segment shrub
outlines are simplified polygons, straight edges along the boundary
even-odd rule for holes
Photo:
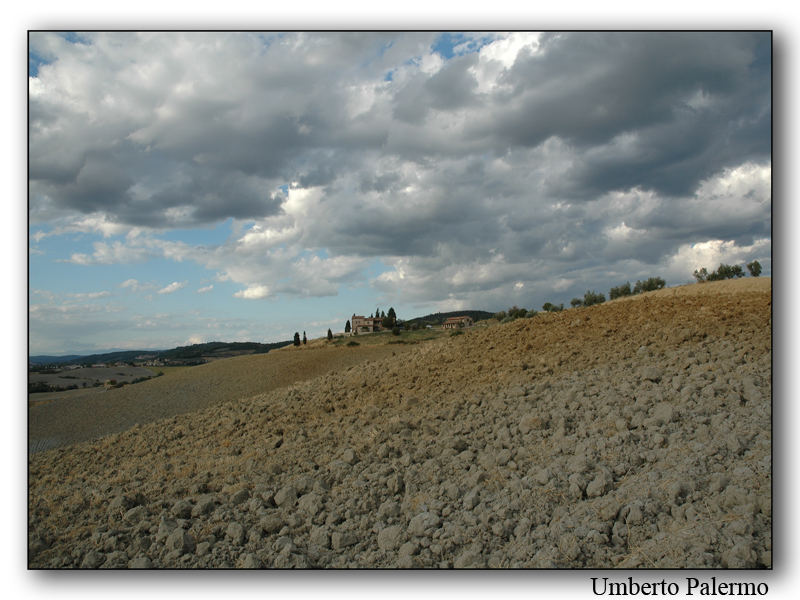
[[[611,288],[609,295],[609,299],[613,300],[620,297],[628,296],[632,295],[633,291],[632,293],[630,282],[626,282],[626,284]]]
[[[464,331],[460,330],[455,330],[450,333],[450,337],[461,335],[465,334],[464,333]]]
[[[400,329],[399,327],[395,325],[392,329],[392,334],[396,336],[399,336],[400,334]]]
[[[359,342],[352,340],[347,343],[347,346],[358,346],[360,345]]]
[[[707,281],[715,281],[743,277],[745,273],[740,265],[734,265],[721,264],[716,271],[708,275]]]
[[[694,274],[695,279],[699,282],[710,281],[717,281],[727,279],[738,278],[744,276],[744,271],[740,265],[729,265],[721,263],[716,271],[709,273],[705,267],[695,271]]]
[[[752,277],[757,277],[761,274],[762,268],[759,262],[756,260],[746,265],[746,266]]]
[[[54,391],[49,385],[43,382],[29,382],[28,393],[43,393],[47,392]]]
[[[530,318],[534,317],[538,314],[536,310],[530,309],[532,310],[528,310],[525,316],[526,318]]]
[[[704,266],[703,268],[694,271],[693,275],[699,284],[700,283],[705,282],[709,275],[707,270]]]
[[[512,306],[514,307],[509,308],[507,312],[508,316],[515,318],[524,318],[528,311],[524,308],[519,308],[516,306]]]
[[[494,318],[502,322],[508,316],[506,312],[507,311],[500,311],[496,313],[495,312]]]
[[[544,311],[551,312],[558,312],[563,310],[563,303],[559,305],[555,305],[549,302],[546,302],[542,307]]]
[[[596,292],[587,290],[584,296],[583,305],[588,307],[593,305],[598,304],[605,302],[605,296],[601,293]]]
[[[633,290],[633,294],[637,294],[645,292],[652,291],[664,288],[666,284],[665,280],[659,277],[651,277],[644,281],[637,281]]]
[[[581,307],[583,304],[583,300],[580,300],[582,299],[576,297],[572,299],[570,303],[573,308]]]

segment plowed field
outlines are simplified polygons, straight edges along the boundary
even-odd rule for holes
[[[44,417],[48,405],[30,418],[40,437],[58,429],[53,422],[79,413],[83,436],[115,431],[112,435],[33,454],[30,461],[30,565],[36,567],[427,567],[564,567],[752,568],[772,566],[771,459],[771,280],[750,278],[669,289],[590,307],[536,316],[411,346],[288,350],[212,363],[181,380],[164,378],[119,390],[116,402],[82,408],[79,401],[54,417]],[[134,411],[145,404],[146,422]]]

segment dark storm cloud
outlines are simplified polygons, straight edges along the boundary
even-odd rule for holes
[[[127,191],[133,182],[131,175],[112,157],[101,155],[91,155],[86,157],[74,180],[63,186],[63,192],[70,205],[85,213],[89,213],[103,209],[110,200],[126,197]]]
[[[431,110],[450,111],[473,105],[476,101],[477,82],[469,69],[476,64],[476,56],[471,55],[450,59],[442,68],[432,75],[421,72],[403,86],[394,97],[394,116],[399,120],[413,124],[422,124]]]
[[[477,89],[477,82],[469,69],[475,66],[476,62],[475,54],[456,58],[449,61],[434,75],[425,82],[425,90],[429,94],[431,106],[439,110],[452,110],[473,104],[473,96]]]
[[[733,160],[762,159],[769,156],[770,74],[768,55],[769,34],[689,33],[580,33],[551,35],[543,41],[541,53],[520,57],[502,79],[514,90],[505,98],[501,96],[477,131],[495,138],[495,143],[535,147],[554,135],[585,151],[596,150],[576,174],[571,193],[588,196],[612,189],[643,185],[668,193],[688,193],[704,177]],[[612,145],[616,137],[626,134],[637,135],[634,150],[619,154]]]

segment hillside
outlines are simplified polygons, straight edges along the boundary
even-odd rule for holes
[[[320,349],[300,349],[221,361],[197,368],[194,378],[157,394],[177,394],[185,382],[188,399],[212,389],[217,402],[96,439],[30,455],[29,565],[33,567],[349,567],[746,568],[771,566],[771,280],[763,278],[685,286],[483,328],[414,345],[328,348],[331,357],[356,350],[364,353],[345,367],[327,368]],[[257,366],[294,358],[297,380],[253,391]],[[139,400],[116,405],[120,420]]]
[[[168,350],[133,350],[117,351],[88,355],[67,355],[63,356],[35,355],[29,357],[29,363],[35,365],[53,365],[70,363],[85,364],[123,362],[132,362],[146,358],[150,360],[156,359],[179,362],[184,361],[206,362],[212,360],[234,356],[251,354],[266,353],[273,349],[282,347],[293,342],[289,341],[263,344],[254,342],[211,342],[178,347]]]
[[[348,348],[341,350],[320,348],[307,355],[294,350],[225,359],[180,370],[158,378],[117,389],[100,389],[76,390],[49,402],[40,400],[45,394],[32,394],[29,409],[29,448],[34,451],[87,440],[113,432],[123,431],[138,424],[142,424],[286,387],[293,383],[338,370],[342,370],[369,359],[381,358],[397,351],[391,347],[375,348]]]
[[[495,314],[486,311],[474,310],[466,310],[462,311],[456,311],[441,313],[436,313],[430,314],[405,321],[404,324],[411,326],[415,324],[420,326],[431,325],[433,326],[440,325],[446,320],[451,317],[462,316],[469,316],[475,322],[492,318]]]
[[[30,365],[45,365],[64,364],[73,362],[82,358],[82,355],[32,355],[34,356],[29,356],[28,361]]]

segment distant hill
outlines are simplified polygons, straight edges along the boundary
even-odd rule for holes
[[[157,350],[135,350],[131,351],[115,351],[104,353],[88,355],[70,355],[58,356],[40,355],[30,356],[28,360],[30,364],[42,365],[73,364],[89,364],[119,362],[129,362],[140,356],[145,355],[154,357],[163,351]]]
[[[487,311],[473,310],[464,310],[462,311],[457,311],[441,313],[435,313],[405,321],[404,324],[412,325],[417,324],[421,326],[430,325],[441,325],[447,319],[451,317],[464,316],[468,316],[472,318],[474,322],[491,318],[495,315]]]
[[[70,363],[81,358],[81,355],[66,355],[62,356],[46,355],[37,355],[35,356],[30,356],[28,360],[32,364],[53,364]]]
[[[66,355],[62,356],[42,355],[30,356],[28,360],[30,364],[40,365],[75,364],[89,364],[123,362],[132,362],[136,360],[161,360],[179,363],[202,362],[215,359],[248,354],[266,353],[273,349],[292,344],[292,339],[281,342],[264,344],[252,342],[212,342],[181,347],[177,347],[169,350],[129,350],[87,355]]]
[[[219,358],[247,354],[266,353],[273,349],[292,344],[292,340],[266,344],[250,342],[212,342],[176,348],[158,353],[158,358],[167,359]]]

